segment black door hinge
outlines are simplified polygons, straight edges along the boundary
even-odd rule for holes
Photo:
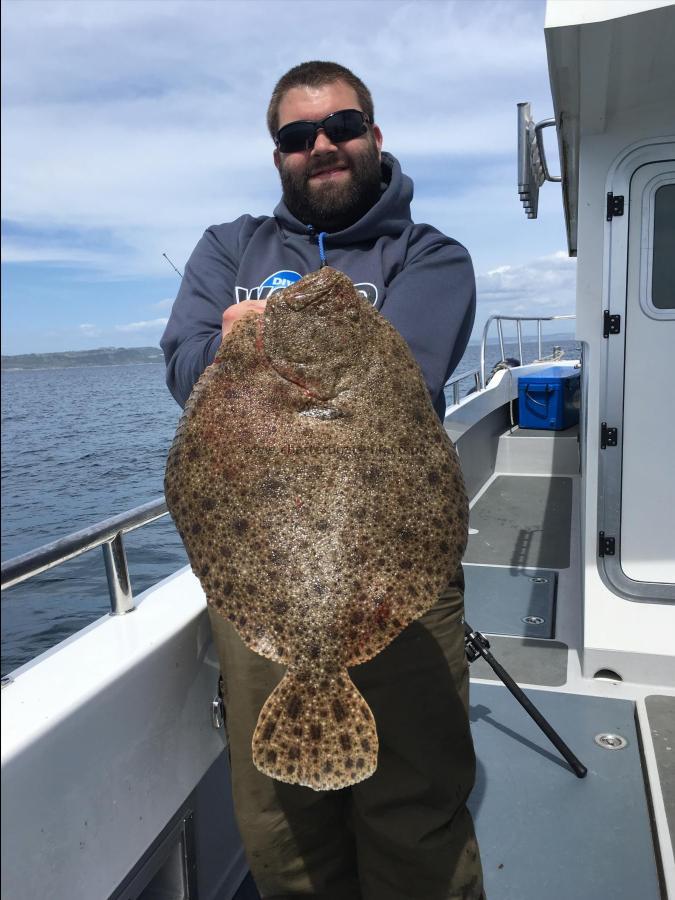
[[[621,329],[621,316],[617,314],[611,315],[609,310],[605,310],[603,317],[603,337],[607,338],[611,335],[619,334]]]
[[[609,556],[615,556],[615,538],[613,537],[606,536],[604,531],[599,531],[599,547],[598,552],[600,557]]]
[[[617,446],[618,440],[618,431],[616,427],[608,427],[606,422],[602,422],[601,427],[601,449],[605,450],[607,446],[613,447]]]
[[[619,195],[615,196],[611,191],[607,194],[606,219],[609,222],[615,217],[623,216],[624,212],[624,195]]]

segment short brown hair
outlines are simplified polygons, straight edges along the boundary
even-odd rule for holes
[[[320,87],[338,81],[342,81],[352,87],[356,93],[362,110],[367,115],[370,122],[374,123],[374,108],[371,93],[364,83],[347,68],[336,63],[324,61],[308,61],[300,64],[292,68],[281,77],[273,90],[267,113],[267,123],[271,136],[275,139],[278,129],[278,114],[281,101],[285,93],[294,87]]]

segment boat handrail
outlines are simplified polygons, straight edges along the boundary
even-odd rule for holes
[[[485,366],[487,339],[492,323],[496,321],[502,362],[506,359],[504,348],[504,341],[502,323],[506,321],[515,321],[517,325],[517,335],[520,365],[524,365],[522,343],[522,322],[537,322],[538,360],[542,358],[542,322],[569,320],[576,320],[576,315],[530,316],[517,316],[496,314],[487,318],[483,331],[480,352],[480,388],[484,389],[486,385]]]
[[[160,518],[168,514],[165,498],[161,497],[115,516],[111,517],[2,563],[1,568],[1,590],[9,588],[97,547],[102,546],[110,597],[111,615],[121,615],[134,610],[134,605],[123,539],[123,535]]]
[[[460,400],[460,391],[459,386],[462,381],[470,378],[474,378],[474,389],[476,390],[480,389],[480,370],[477,368],[470,371],[460,374],[455,375],[445,384],[444,389],[452,388],[452,405],[458,404]]]

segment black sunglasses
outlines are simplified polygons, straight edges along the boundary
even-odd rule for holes
[[[367,131],[368,116],[360,110],[352,109],[336,111],[319,121],[294,121],[282,127],[277,133],[275,143],[279,150],[284,153],[291,153],[313,149],[319,129],[323,129],[329,139],[333,143],[338,143],[353,139],[362,135]]]

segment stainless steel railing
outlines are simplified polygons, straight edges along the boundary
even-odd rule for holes
[[[542,358],[542,322],[573,320],[577,317],[573,315],[543,316],[521,316],[493,315],[487,319],[483,331],[480,354],[480,388],[486,387],[485,366],[487,339],[492,323],[496,321],[502,362],[506,359],[504,348],[503,321],[516,321],[519,356],[519,360],[522,365],[526,364],[523,358],[522,322],[537,322],[538,358]]]
[[[460,385],[462,381],[472,378],[474,382],[474,390],[480,389],[480,369],[475,369],[468,372],[453,376],[445,385],[444,389],[452,388],[452,404],[455,405],[460,402]]]
[[[168,514],[165,498],[161,497],[117,516],[112,517],[3,563],[1,567],[1,586],[3,590],[48,570],[99,546],[102,546],[110,598],[111,614],[121,615],[134,610],[134,604],[123,540],[123,535]]]

